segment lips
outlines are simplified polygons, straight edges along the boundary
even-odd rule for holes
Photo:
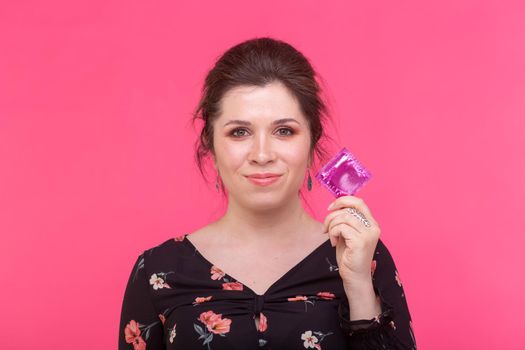
[[[276,177],[280,176],[280,174],[270,173],[257,173],[259,174],[255,174],[247,175],[247,177],[251,178],[262,179]]]
[[[267,186],[272,184],[276,182],[281,176],[280,174],[268,173],[261,173],[257,174],[252,174],[248,176],[246,176],[248,180],[252,183],[256,185],[263,186]]]

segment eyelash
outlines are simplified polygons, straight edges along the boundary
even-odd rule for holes
[[[243,130],[247,130],[244,128],[237,128],[230,131],[229,135],[235,137],[233,138],[238,138],[243,136],[236,136],[234,135],[236,131]],[[279,128],[278,131],[281,130],[286,130],[290,131],[290,134],[284,135],[279,135],[282,136],[291,136],[295,133],[293,129],[285,127],[281,127],[283,128]]]

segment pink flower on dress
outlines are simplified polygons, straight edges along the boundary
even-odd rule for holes
[[[242,291],[243,289],[243,285],[239,282],[228,282],[222,284],[223,290],[233,290]]]
[[[151,275],[149,282],[153,287],[153,289],[157,290],[159,289],[166,288],[171,289],[171,287],[165,281],[161,276],[162,275],[166,275],[162,273],[157,274],[155,273]]]
[[[174,241],[179,242],[184,240],[186,236],[186,234],[184,234],[173,238]]]
[[[267,329],[267,319],[265,315],[261,312],[260,311],[259,326],[259,331],[262,332],[266,331]]]
[[[371,275],[373,276],[377,266],[377,261],[375,260],[373,260],[371,266]]]
[[[317,337],[313,335],[311,330],[308,330],[301,335],[301,339],[305,341],[304,342],[303,344],[305,348],[316,348],[316,345],[318,345],[318,339]]]
[[[193,301],[193,305],[195,305],[208,301],[212,299],[212,296],[207,296],[209,297],[196,297],[194,303]]]
[[[309,348],[318,349],[316,350],[321,350],[321,346],[320,344],[324,339],[326,337],[335,333],[332,332],[324,333],[320,331],[315,331],[309,330],[304,332],[301,336],[301,340],[303,340],[304,341],[303,346],[308,349]]]
[[[131,320],[126,326],[124,331],[125,333],[125,341],[130,344],[133,344],[134,350],[145,350],[146,348],[146,343],[140,335],[141,333],[139,326],[139,325],[135,320]]]
[[[176,336],[176,325],[175,323],[171,329],[169,329],[169,339],[170,343],[174,343],[173,342]]]
[[[229,332],[230,331],[231,319],[223,318],[225,319],[219,318],[217,321],[210,325],[207,325],[208,330],[216,334],[224,334]]]
[[[207,325],[208,323],[212,322],[212,320],[217,318],[217,314],[210,310],[202,313],[199,316],[199,320],[203,323]]]
[[[224,334],[230,332],[231,319],[226,318],[222,319],[222,314],[217,314],[210,310],[205,312],[201,313],[199,317],[199,320],[206,325],[207,329],[213,333],[218,334]]]
[[[333,300],[335,297],[336,296],[332,293],[328,292],[321,292],[317,293],[317,296],[323,299],[329,300]]]
[[[218,280],[222,279],[225,275],[225,273],[219,268],[215,266],[212,266],[210,271],[212,280]]]
[[[305,296],[297,296],[295,297],[287,298],[288,301],[306,301],[308,298]]]
[[[164,324],[166,320],[165,316],[163,314],[159,314],[158,316],[161,321],[162,324]]]

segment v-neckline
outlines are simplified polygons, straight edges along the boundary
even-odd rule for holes
[[[330,244],[330,239],[326,240],[315,248],[291,268],[287,271],[271,284],[263,294],[258,294],[247,285],[233,276],[231,275],[219,266],[213,263],[205,257],[199,250],[188,238],[189,234],[184,234],[184,238],[182,241],[192,249],[193,249],[196,255],[210,268],[214,266],[218,268],[229,278],[242,284],[244,289],[248,290],[252,295],[259,297],[263,297],[268,295],[270,291],[283,281],[289,275],[300,267],[309,260],[326,246]],[[175,244],[176,241],[173,238],[172,240]]]

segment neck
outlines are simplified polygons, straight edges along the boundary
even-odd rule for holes
[[[305,235],[304,230],[311,228],[314,223],[314,219],[307,214],[301,204],[299,197],[289,201],[284,205],[263,211],[259,210],[255,211],[252,209],[241,206],[230,198],[226,214],[221,218],[217,222],[225,236],[227,236],[236,241],[248,244],[263,245],[281,244],[299,239]]]

